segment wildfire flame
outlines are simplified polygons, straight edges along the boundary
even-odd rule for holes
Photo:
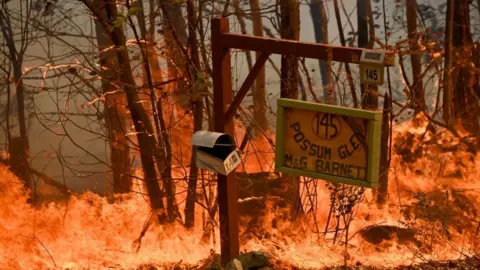
[[[396,126],[394,136],[394,152],[391,165],[388,204],[379,210],[375,205],[373,193],[367,190],[364,200],[356,210],[355,218],[350,228],[349,246],[333,245],[328,235],[312,233],[305,222],[293,225],[286,222],[272,226],[273,220],[279,213],[274,209],[269,209],[263,220],[263,225],[270,236],[245,240],[241,250],[263,250],[279,261],[307,269],[345,264],[353,264],[392,266],[420,262],[426,260],[443,260],[454,259],[478,254],[478,220],[475,206],[480,203],[479,188],[480,156],[469,151],[460,140],[446,131],[431,132],[427,129],[426,120],[423,125],[413,127],[410,121]],[[219,251],[219,243],[201,243],[201,225],[195,231],[187,231],[180,225],[165,227],[154,225],[143,237],[141,247],[137,254],[132,248],[133,241],[139,237],[140,232],[150,213],[146,197],[135,193],[107,198],[89,192],[82,194],[67,194],[65,200],[46,203],[35,208],[27,202],[28,194],[23,189],[22,183],[5,167],[0,167],[0,251],[0,268],[7,269],[87,268],[92,269],[114,268],[131,269],[146,265],[196,264],[211,255],[211,250]],[[324,227],[329,207],[329,192],[322,184],[318,184],[317,223]],[[401,153],[414,153],[420,151],[421,156],[407,164]],[[244,171],[254,170],[254,162],[249,162]],[[382,228],[378,232],[372,228]],[[182,162],[189,162],[186,157]]]

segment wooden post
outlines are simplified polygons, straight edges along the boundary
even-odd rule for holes
[[[229,22],[227,18],[216,18],[212,20],[211,32],[212,54],[213,76],[214,100],[214,111],[215,131],[229,134],[233,136],[233,124],[231,119],[229,122],[225,116],[229,105],[232,101],[231,63],[230,52],[230,48],[226,48],[221,45],[222,33],[229,33]],[[238,186],[235,171],[227,176],[218,174],[218,201],[219,207],[220,229],[221,261],[223,266],[235,258],[239,253],[238,226]]]

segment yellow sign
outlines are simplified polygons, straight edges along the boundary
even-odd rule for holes
[[[334,114],[287,108],[285,114],[287,128],[285,135],[285,166],[300,169],[365,181],[366,174],[365,133],[362,134],[354,132],[344,117]],[[348,121],[355,121],[355,119],[348,119]]]
[[[381,113],[299,101],[284,99],[278,100],[277,127],[276,170],[284,172],[309,176],[339,182],[371,187],[375,186],[378,178],[378,154]]]

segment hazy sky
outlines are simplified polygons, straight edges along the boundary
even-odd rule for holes
[[[110,185],[105,184],[105,174],[100,174],[93,177],[85,178],[72,177],[72,173],[67,170],[61,171],[58,160],[54,153],[61,145],[62,153],[70,157],[70,161],[75,161],[78,167],[81,162],[93,163],[93,159],[78,147],[83,147],[102,159],[107,160],[108,148],[103,141],[96,139],[94,135],[84,132],[70,124],[68,128],[73,135],[77,146],[69,142],[68,138],[55,136],[36,121],[33,121],[30,131],[30,142],[34,167],[39,170],[45,169],[46,173],[59,181],[63,181],[63,172],[67,177],[67,184],[75,189],[80,190],[97,186],[96,190],[103,190]],[[36,44],[30,47],[27,53],[38,58],[25,63],[25,67],[46,64],[45,59],[41,57],[49,50],[59,54],[65,53],[65,46],[61,46],[52,36],[50,43],[44,37]],[[63,0],[65,4],[64,9],[72,8],[80,15],[65,17],[78,27],[72,32],[82,31],[88,35],[94,36],[91,20],[87,19],[83,10],[71,0]],[[300,41],[314,42],[315,40],[309,7],[306,1],[301,1],[300,17],[301,21]],[[59,97],[46,92],[35,95],[35,101],[40,110],[44,112],[53,112],[57,110],[57,98],[60,98],[60,108],[66,108],[65,97]],[[337,24],[335,19],[332,0],[325,0],[329,19],[329,40],[334,44],[339,45]],[[238,89],[247,73],[248,69],[243,53],[232,56],[232,63],[237,65],[234,73],[239,79],[233,89]],[[278,75],[269,67],[267,73],[268,82],[267,89],[272,94],[269,98],[269,103],[275,107],[275,101],[278,96],[279,90]],[[314,88],[317,93],[321,93],[321,80],[317,60],[308,60],[307,66],[309,70],[316,70],[311,73],[314,84]],[[356,31],[356,0],[342,0],[345,8]],[[78,39],[69,38],[69,42],[86,51],[94,49],[94,44],[87,42],[86,38]],[[78,116],[74,121],[79,126],[86,127],[97,132],[103,132],[100,127]],[[398,67],[391,68],[392,78],[396,78],[393,86],[400,91],[402,87],[402,82],[398,80],[399,76]],[[387,0],[387,20],[390,21],[395,9],[394,0]],[[376,33],[383,42],[383,15],[374,21],[381,26]],[[71,110],[75,110],[87,101],[79,99],[77,104],[68,104]],[[352,29],[348,26],[346,18],[341,9],[342,19],[347,34]],[[232,31],[240,33],[240,29],[235,23],[235,19],[231,18]],[[437,6],[445,1],[429,0],[431,1],[417,1],[421,3],[430,3]],[[89,166],[93,170],[101,172],[106,170],[103,166]],[[40,86],[43,82],[30,80],[27,84]],[[406,34],[400,31],[390,42],[398,41],[398,36]],[[273,56],[274,61],[279,65],[279,56]],[[477,17],[478,11],[472,8],[472,15]],[[61,131],[61,126],[55,125],[54,130]],[[12,6],[22,0],[10,1]],[[41,71],[35,71],[32,75],[39,76]],[[445,23],[440,16],[438,23]],[[72,56],[67,62],[74,63]],[[356,70],[356,65],[352,65],[353,70]],[[53,85],[56,81],[48,81]],[[264,4],[268,1],[259,1]],[[404,26],[395,26],[396,29]],[[356,81],[358,83],[357,75],[355,75]],[[263,20],[267,26],[267,20]],[[471,26],[476,27],[478,23]],[[384,91],[381,86],[380,91]]]

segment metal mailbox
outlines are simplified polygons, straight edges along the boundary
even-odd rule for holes
[[[223,175],[229,175],[241,162],[240,152],[238,151],[233,137],[227,134],[223,133],[204,131],[196,131],[190,139],[196,153],[196,161],[197,167],[213,171]]]

